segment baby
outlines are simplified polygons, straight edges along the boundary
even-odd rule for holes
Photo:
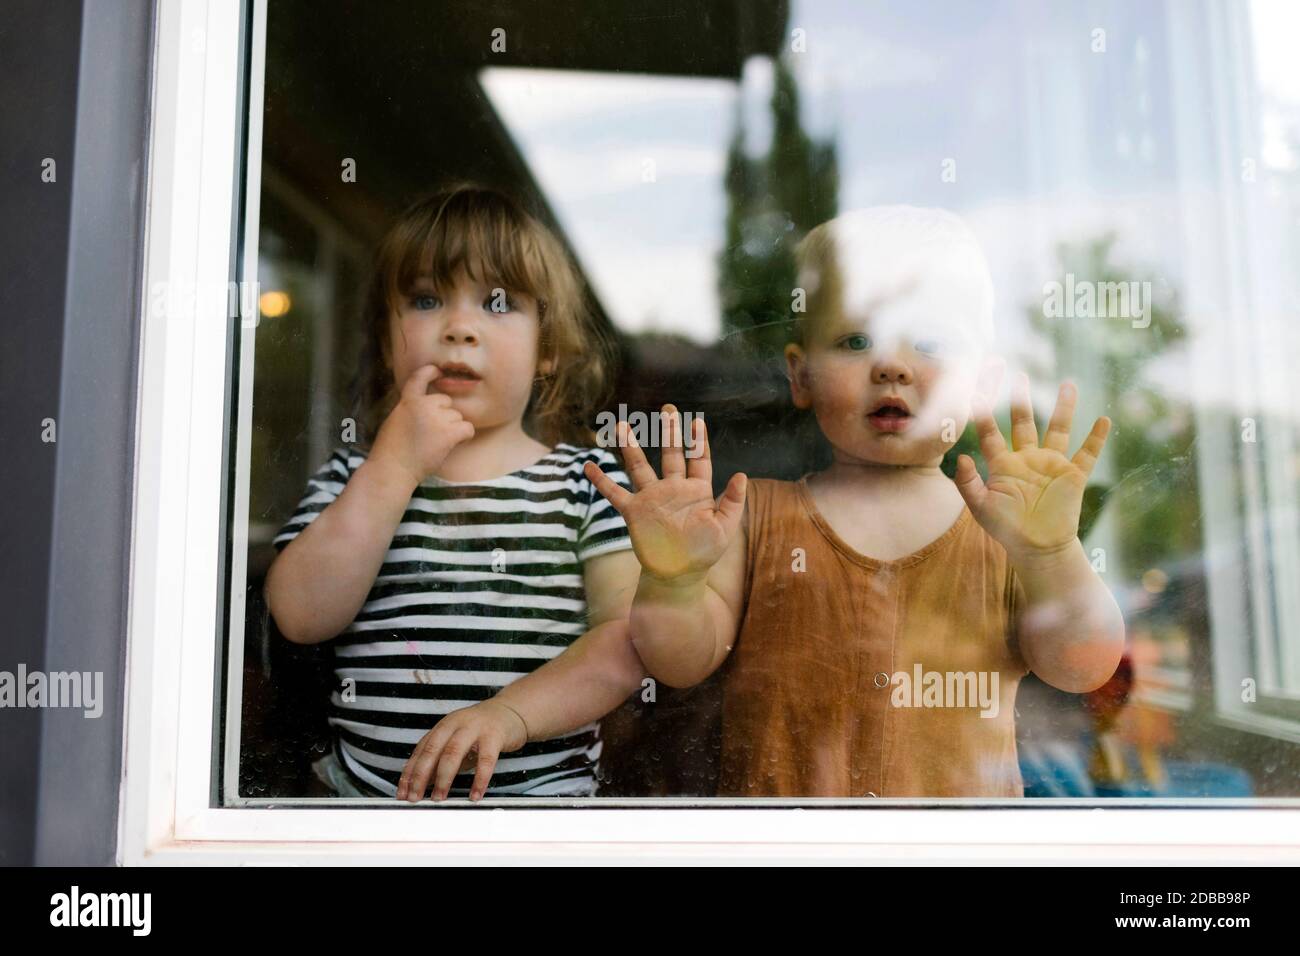
[[[1068,437],[1077,397],[1073,384],[1062,384],[1048,428],[1039,438],[1024,375],[1013,385],[1010,447],[997,428],[991,410],[1003,370],[986,352],[992,329],[992,284],[982,252],[964,223],[947,212],[898,206],[849,213],[814,229],[799,247],[800,285],[808,299],[785,355],[794,404],[812,411],[834,454],[829,468],[795,482],[733,478],[715,503],[704,422],[692,422],[693,438],[706,452],[687,463],[677,427],[656,476],[625,426],[619,432],[634,493],[587,464],[586,474],[626,520],[641,570],[628,630],[648,674],[673,687],[692,686],[724,667],[720,796],[1022,797],[1015,742],[1014,703],[1018,682],[1027,673],[1076,694],[1102,686],[1117,668],[1124,642],[1124,623],[1116,602],[1090,565],[1077,535],[1083,491],[1111,426],[1103,416],[1071,457]],[[973,417],[989,476],[982,480],[971,457],[960,455],[954,482],[940,470],[941,461]]]

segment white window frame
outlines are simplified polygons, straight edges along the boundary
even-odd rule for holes
[[[754,801],[742,809],[660,800],[623,801],[617,806],[558,800],[495,801],[493,808],[451,799],[443,806],[375,808],[373,800],[295,800],[289,807],[211,805],[219,632],[223,450],[227,395],[226,304],[234,223],[232,195],[241,164],[237,156],[241,4],[222,0],[158,3],[144,289],[166,282],[204,291],[192,308],[153,314],[147,294],[142,320],[123,778],[118,847],[121,863],[249,862],[270,863],[406,862],[428,858],[450,863],[528,856],[566,862],[595,862],[626,856],[716,861],[745,859],[1038,860],[1182,862],[1209,858],[1250,862],[1293,858],[1300,843],[1300,801],[1185,801],[1178,811],[1155,811],[1143,801],[1106,802],[1103,810],[1090,801],[947,801],[945,810],[924,809],[919,801],[798,801]],[[244,274],[255,275],[265,3],[253,6],[248,176]],[[236,513],[247,526],[246,492],[234,488]],[[242,560],[237,558],[230,598],[242,595]],[[239,366],[251,374],[251,350],[244,350]],[[231,619],[242,622],[242,604],[235,604]],[[247,543],[236,530],[236,552]]]

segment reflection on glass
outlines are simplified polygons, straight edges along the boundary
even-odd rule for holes
[[[606,5],[576,25],[517,4],[491,15],[402,3],[362,16],[346,5],[285,1],[269,5],[259,283],[286,296],[263,312],[256,334],[251,443],[248,620],[235,629],[244,649],[240,797],[330,796],[341,788],[310,769],[332,746],[328,699],[337,689],[332,643],[300,648],[279,636],[261,598],[274,536],[343,435],[362,349],[361,295],[376,243],[409,200],[450,179],[474,179],[525,199],[570,250],[598,321],[616,337],[621,367],[605,409],[628,416],[671,403],[708,421],[715,495],[733,474],[792,481],[830,465],[834,451],[815,414],[792,401],[783,354],[801,310],[797,248],[814,228],[852,210],[897,204],[954,211],[972,230],[992,275],[994,351],[1007,365],[994,416],[1009,437],[1009,383],[1027,371],[1042,432],[1063,379],[1079,386],[1071,452],[1100,415],[1113,427],[1083,497],[1078,533],[1089,564],[1118,602],[1127,629],[1123,658],[1110,681],[1088,694],[1068,693],[1027,675],[1010,700],[1016,762],[1026,797],[1292,797],[1300,792],[1300,533],[1300,442],[1293,357],[1300,354],[1297,213],[1300,208],[1300,72],[1285,40],[1298,26],[1287,2],[1054,5],[1013,0],[977,5],[935,1],[894,8],[837,1],[702,5],[677,19],[645,20],[624,4]],[[601,721],[600,796],[714,796],[726,766],[727,670],[686,691],[658,682]],[[843,772],[839,732],[808,737],[786,759]],[[958,432],[940,467],[953,478],[960,454],[987,466],[973,425]],[[937,791],[887,783],[851,794],[934,796]],[[857,675],[864,700],[878,693],[866,671]]]

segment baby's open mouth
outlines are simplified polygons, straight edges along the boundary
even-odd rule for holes
[[[867,417],[876,428],[883,431],[899,431],[906,427],[912,416],[905,402],[900,399],[891,397],[883,400]]]

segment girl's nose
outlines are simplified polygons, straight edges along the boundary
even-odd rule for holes
[[[479,343],[475,322],[469,317],[465,308],[457,308],[452,310],[442,334],[442,342],[447,345],[471,345]]]

